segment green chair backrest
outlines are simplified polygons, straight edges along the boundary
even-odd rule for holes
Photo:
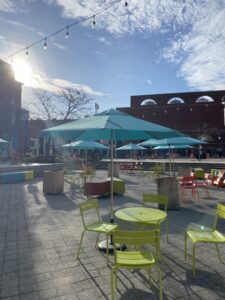
[[[217,216],[221,218],[225,218],[225,205],[223,205],[219,203],[217,205]]]
[[[168,201],[168,196],[164,195],[160,195],[144,193],[143,196],[143,204],[145,205],[147,203],[153,203],[157,204],[164,205],[165,209],[165,211],[167,211]]]
[[[159,250],[159,230],[153,230],[137,231],[133,231],[115,230],[113,233],[113,237],[114,251],[115,255],[114,256],[115,262],[116,264],[117,254],[117,245],[119,244],[121,245],[134,246],[150,245],[154,247],[156,254],[155,252],[156,257],[157,257]]]
[[[215,230],[217,226],[218,220],[220,218],[225,218],[225,206],[219,203],[217,204],[216,215],[213,227],[212,229]]]
[[[84,217],[85,212],[95,211],[94,212],[96,213],[97,217],[97,222],[101,222],[101,219],[99,211],[99,207],[98,200],[96,199],[88,199],[90,200],[86,200],[86,201],[79,204],[80,212],[82,219],[82,221],[85,228],[87,225],[87,223],[85,221],[85,215]],[[93,223],[93,222],[94,221],[90,222]]]

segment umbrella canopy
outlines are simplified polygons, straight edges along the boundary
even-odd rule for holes
[[[116,141],[123,140],[136,140],[153,138],[157,139],[161,139],[169,137],[173,137],[182,136],[182,134],[172,129],[159,125],[139,119],[114,109],[110,109],[101,113],[88,117],[81,119],[76,120],[65,124],[42,130],[41,135],[42,137],[51,138],[57,137],[72,138],[78,138],[81,140],[112,140]]]
[[[8,143],[8,141],[1,139],[0,138],[0,143]]]
[[[166,139],[154,140],[150,139],[144,142],[139,144],[139,145],[144,146],[153,146],[174,145],[194,145],[205,144],[205,142],[200,140],[196,139],[186,136],[178,136],[180,137],[164,138]]]
[[[78,141],[74,142],[60,146],[64,148],[79,149],[87,150],[90,149],[106,149],[104,150],[108,149],[108,147],[102,144],[95,141]]]
[[[146,148],[140,146],[132,143],[130,143],[128,144],[123,146],[116,149],[117,150],[132,150],[130,151],[135,150],[133,151],[138,150],[146,150]]]
[[[91,149],[105,150],[109,148],[108,147],[102,144],[95,141],[78,141],[67,144],[60,146],[65,149],[79,149],[86,150],[86,165],[87,167],[88,155],[88,150]]]
[[[154,147],[153,149],[157,150],[166,149],[170,149],[168,148],[173,149],[179,149],[194,148],[190,145],[185,145],[185,144],[183,145],[165,145]]]
[[[111,140],[111,218],[113,222],[113,141],[126,140],[143,140],[151,138],[158,139],[173,137],[182,136],[180,133],[172,129],[139,119],[114,109],[110,109],[92,116],[81,119],[47,129],[41,131],[41,136],[48,138],[60,137],[69,138],[78,138],[81,140]]]
[[[139,146],[148,147],[154,147],[158,145],[159,145],[159,140],[155,139],[151,139],[147,140],[138,144]]]

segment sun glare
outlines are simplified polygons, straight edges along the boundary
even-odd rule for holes
[[[32,84],[32,73],[31,69],[29,65],[25,60],[20,59],[13,61],[13,64],[12,64],[15,75],[15,79],[20,82],[24,84],[24,85],[31,86]]]

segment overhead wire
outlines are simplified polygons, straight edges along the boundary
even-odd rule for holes
[[[22,52],[26,51],[26,55],[27,54],[29,49],[39,43],[44,42],[44,49],[47,49],[47,41],[52,37],[66,30],[66,34],[65,37],[68,38],[69,36],[69,28],[71,28],[71,27],[79,24],[91,19],[93,20],[91,24],[96,25],[96,22],[95,17],[100,14],[107,10],[118,3],[122,1],[123,0],[116,0],[114,1],[102,8],[101,8],[93,13],[88,15],[84,17],[79,20],[75,21],[72,23],[63,27],[56,31],[38,40],[37,40],[30,44],[12,53],[6,57],[5,56],[4,60],[8,60],[10,57],[12,62],[13,58],[13,57]],[[128,4],[126,0],[125,2],[125,6],[126,8]]]

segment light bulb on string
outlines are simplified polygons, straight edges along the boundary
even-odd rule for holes
[[[128,1],[125,1],[125,7],[129,6],[128,5]]]
[[[44,48],[45,51],[47,48],[47,39],[45,39],[44,45],[43,49]]]
[[[96,25],[95,16],[96,15],[93,15],[93,19],[92,24],[94,27]]]
[[[25,54],[26,58],[28,58],[29,55],[28,48],[26,48],[26,56]]]
[[[66,39],[70,38],[69,37],[69,29],[67,25],[67,30],[65,36]]]

